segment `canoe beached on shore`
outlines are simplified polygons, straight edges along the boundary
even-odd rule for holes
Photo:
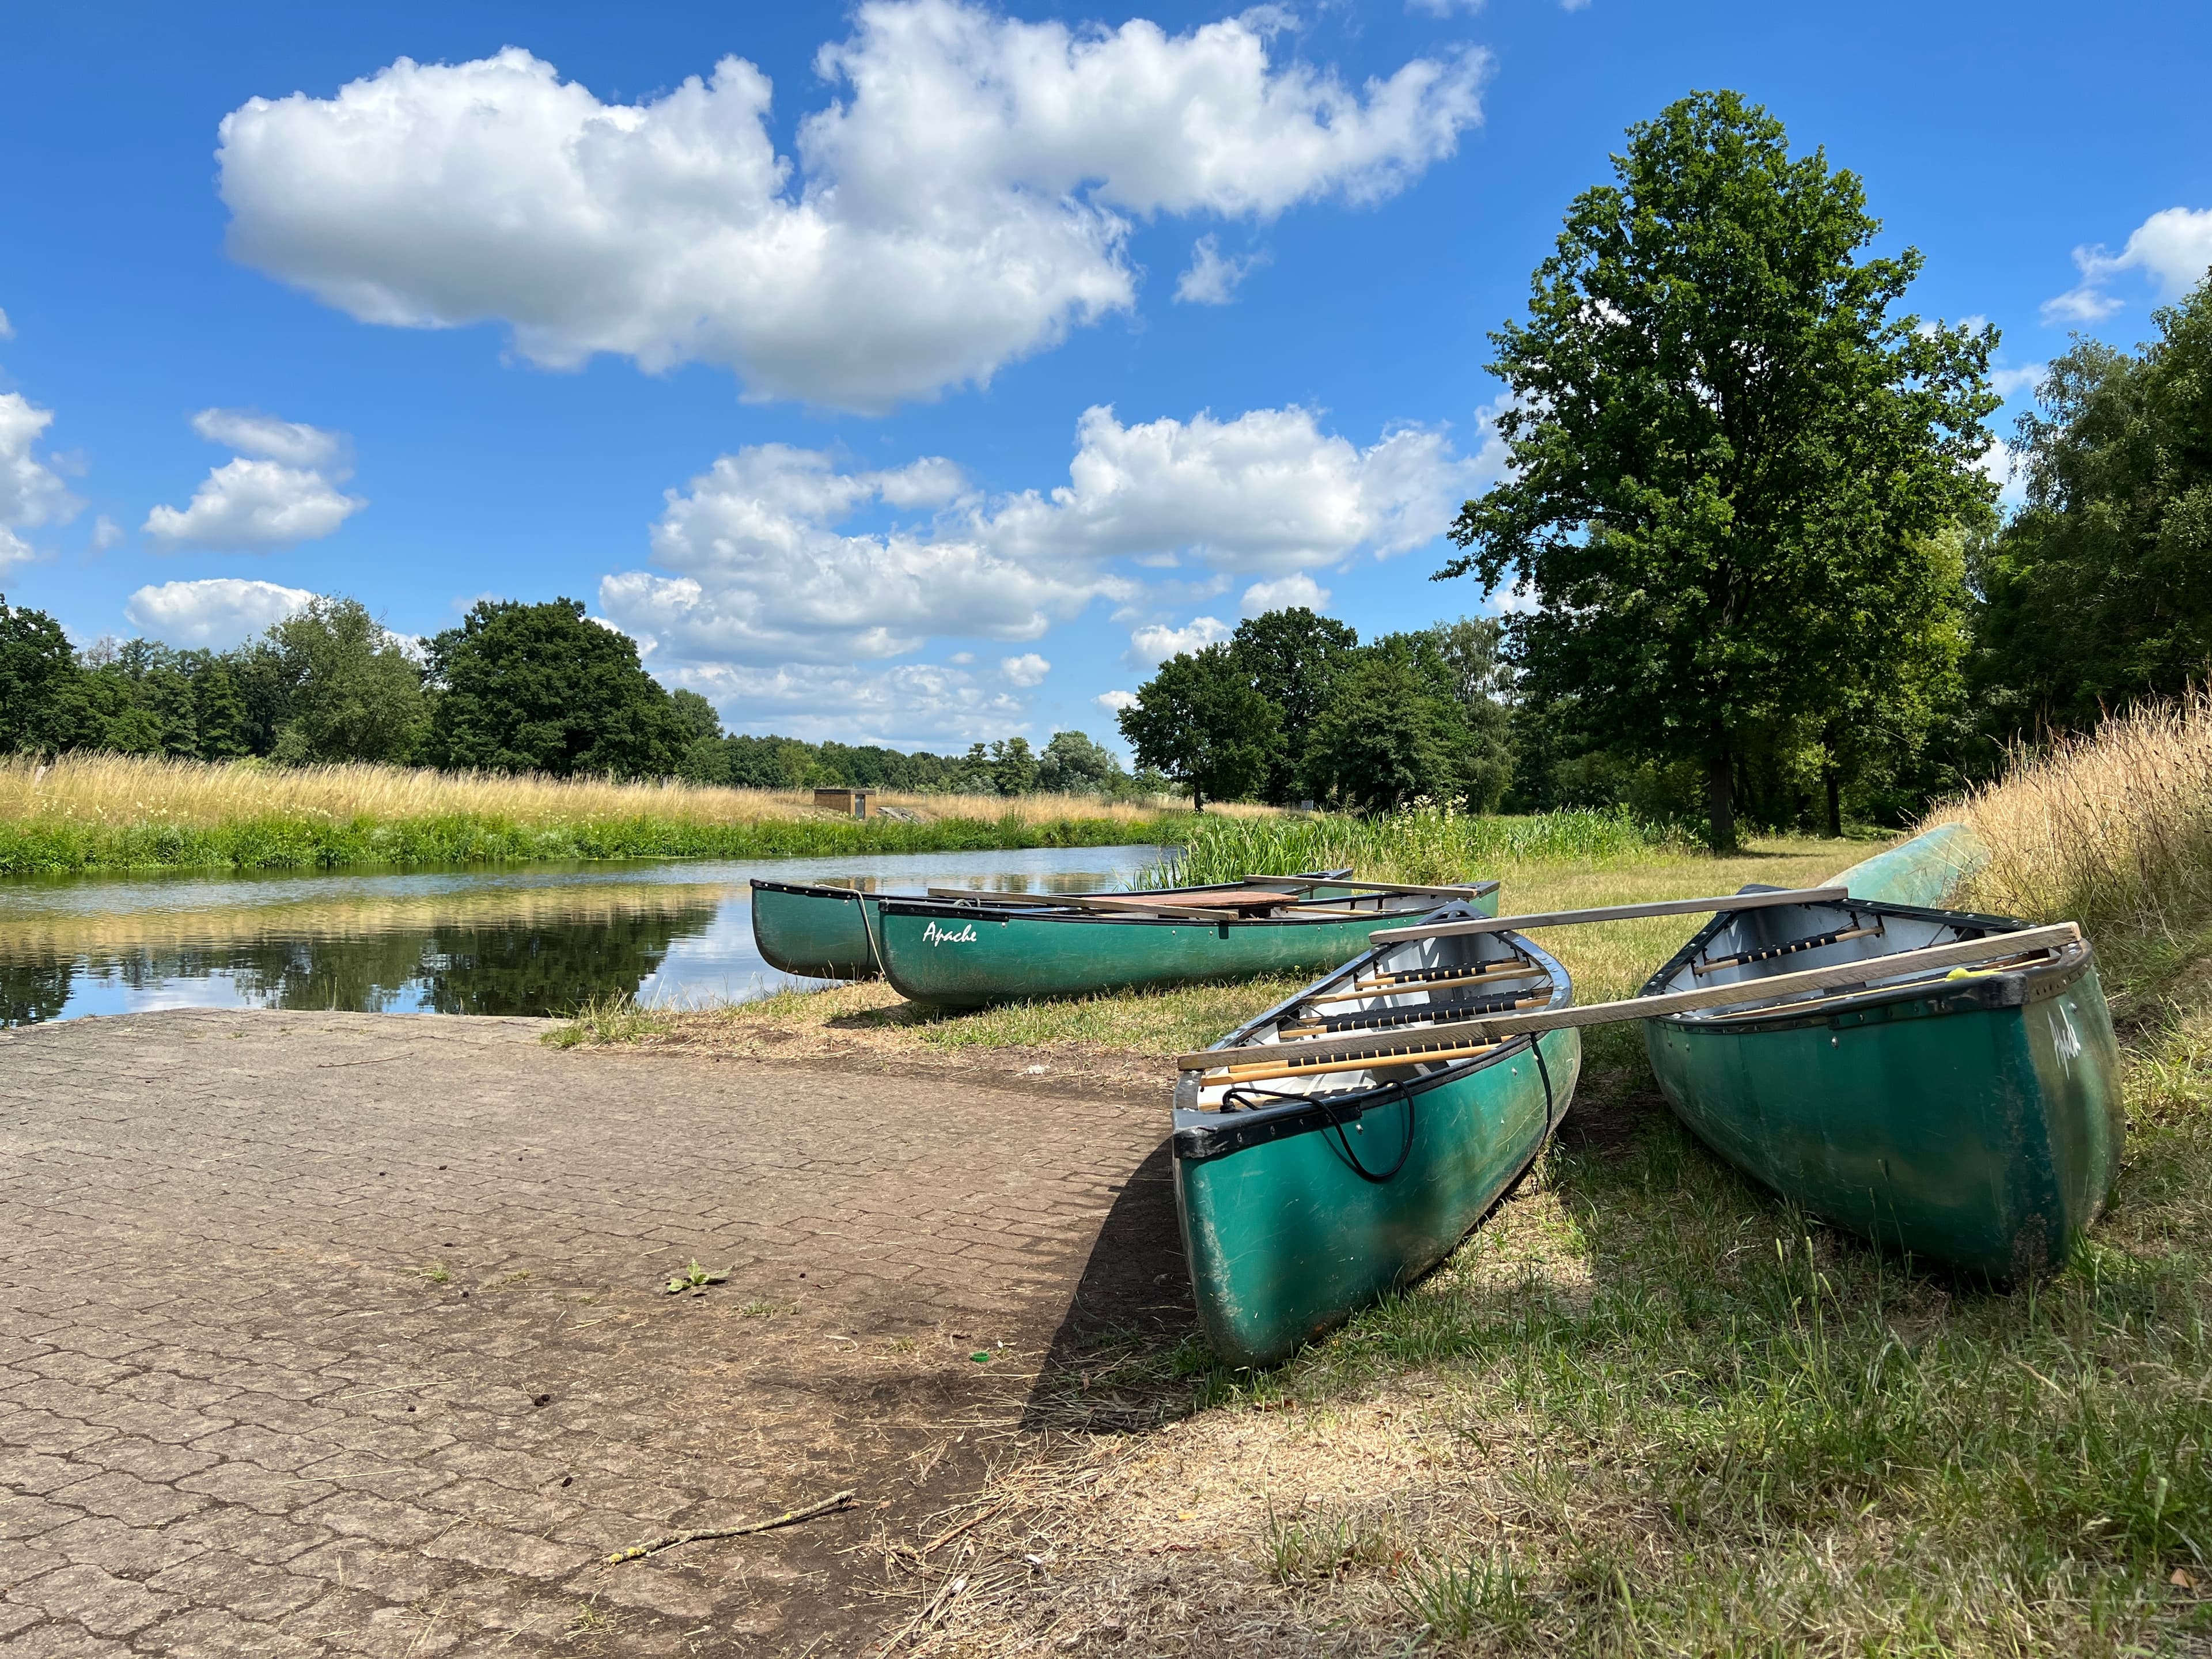
[[[842,884],[786,883],[757,880],[751,883],[752,925],[757,947],[769,963],[784,972],[805,977],[850,980],[873,977],[884,971],[877,945],[880,906],[888,895]],[[996,894],[993,902],[1027,908],[1127,896],[1106,894]],[[1239,890],[1239,884],[1164,890],[1146,896],[1165,902],[1176,896]],[[1296,879],[1350,876],[1349,867],[1307,874]]]
[[[1580,1073],[1580,1031],[1565,1029],[1484,1042],[1462,1036],[1467,1021],[1515,1009],[1564,1010],[1573,996],[1568,975],[1556,960],[1514,933],[1481,933],[1372,949],[1203,1052],[1182,1055],[1173,1114],[1173,1175],[1182,1231],[1201,1324],[1214,1355],[1231,1365],[1273,1364],[1362,1307],[1424,1273],[1450,1251],[1530,1163],[1567,1109]],[[1464,902],[1437,912],[1437,920],[1464,920],[1486,913]]]
[[[1726,985],[1743,994],[1726,1007],[1686,1010],[1645,1022],[1647,1051],[1668,1102],[1698,1138],[1747,1174],[1826,1219],[1892,1247],[2010,1280],[2055,1268],[2102,1206],[2118,1170],[2124,1131],[2117,1045],[2090,945],[2071,929],[2033,929],[2033,948],[2008,949],[2008,936],[2027,928],[2019,921],[1853,897],[1721,912],[1644,986],[1645,998]],[[1951,967],[1884,969],[1897,953],[1974,942],[1973,961]],[[1848,969],[1841,983],[1762,996],[1762,981],[1830,967]]]
[[[927,899],[886,896],[875,908],[876,945],[890,984],[912,1001],[963,1007],[1222,978],[1325,969],[1367,951],[1370,931],[1455,901],[1494,915],[1498,885],[1495,880],[1445,887],[1358,882],[1339,871],[1291,878],[1248,878],[1243,883],[1137,892],[1031,898],[1013,895],[965,895],[939,888]]]

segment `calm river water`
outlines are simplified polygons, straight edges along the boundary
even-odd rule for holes
[[[872,890],[919,892],[931,884],[1036,892],[1118,887],[1161,855],[1156,846],[752,861],[532,866],[517,870],[207,878],[106,877],[0,883],[0,1026],[165,1007],[255,1007],[505,1015],[564,1014],[588,998],[615,994],[676,1002],[740,1000],[799,982],[768,966],[753,945],[747,879],[856,882]]]

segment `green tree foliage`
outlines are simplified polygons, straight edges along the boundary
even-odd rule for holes
[[[1839,684],[1879,688],[1894,631],[1862,624],[1872,605],[1904,588],[1928,538],[1986,517],[1993,488],[1973,467],[1987,446],[1989,331],[1930,327],[1890,312],[1921,268],[1919,254],[1860,258],[1878,231],[1855,174],[1829,168],[1821,152],[1792,159],[1781,124],[1726,92],[1692,95],[1631,131],[1613,184],[1588,190],[1573,203],[1553,253],[1535,272],[1528,319],[1492,336],[1511,400],[1498,425],[1512,452],[1513,476],[1465,507],[1451,533],[1467,554],[1438,574],[1526,580],[1542,608],[1506,624],[1526,696],[1577,699],[1580,720],[1630,756],[1701,765],[1713,840],[1734,842],[1738,758],[1795,720],[1843,717]]]
[[[2172,695],[2212,670],[2212,276],[2181,301],[2154,314],[2159,337],[2133,354],[2083,339],[2051,364],[2035,410],[2019,422],[2018,445],[2026,470],[2027,504],[1975,557],[1972,574],[1982,600],[1975,617],[1976,676],[2006,733],[2091,724],[2100,711],[2150,694]]]
[[[1037,787],[1039,763],[1026,739],[1018,736],[991,744],[990,775],[993,787],[1000,796],[1011,797],[1032,793]]]
[[[271,757],[282,762],[404,762],[413,757],[428,719],[423,671],[399,638],[390,633],[357,599],[317,597],[305,610],[273,625],[264,640],[283,693],[284,714],[270,748]]]
[[[1264,786],[1282,749],[1281,718],[1273,703],[1257,690],[1228,645],[1216,645],[1170,659],[1138,692],[1135,704],[1120,713],[1117,722],[1141,765],[1157,768],[1191,793],[1194,807],[1202,811],[1206,799],[1245,799]]]
[[[459,626],[429,641],[430,678],[438,693],[424,750],[432,763],[445,768],[635,777],[672,775],[692,734],[665,691],[641,669],[634,641],[588,620],[583,603],[564,599],[544,604],[480,600]]]
[[[1316,799],[1366,811],[1387,811],[1419,798],[1464,803],[1473,811],[1494,811],[1510,774],[1505,710],[1471,687],[1440,647],[1437,630],[1419,634],[1389,635],[1352,654],[1333,677],[1328,700],[1314,721],[1304,756],[1304,778]]]
[[[1304,606],[1267,612],[1241,623],[1230,641],[1231,654],[1255,689],[1275,707],[1280,725],[1282,744],[1272,760],[1262,791],[1264,799],[1283,805],[1300,798],[1302,763],[1310,731],[1328,701],[1334,681],[1358,643],[1356,631],[1346,624],[1322,617]]]
[[[1070,730],[1055,732],[1039,757],[1037,787],[1052,793],[1091,793],[1110,797],[1128,792],[1132,781],[1113,753],[1082,732]]]
[[[685,688],[670,693],[672,707],[685,730],[687,739],[677,762],[676,775],[688,782],[713,787],[726,787],[732,781],[731,755],[718,712],[704,696]]]
[[[59,624],[41,611],[9,606],[0,594],[0,754],[25,750],[48,754],[72,741],[77,720],[77,670],[74,653]]]

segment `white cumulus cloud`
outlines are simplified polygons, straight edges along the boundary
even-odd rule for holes
[[[731,367],[751,393],[868,410],[974,380],[1133,301],[1136,280],[1124,247],[1132,218],[1166,214],[1261,219],[1323,197],[1359,204],[1388,197],[1453,149],[1477,120],[1488,58],[1471,50],[1416,59],[1354,91],[1328,71],[1270,58],[1270,20],[1251,13],[1172,35],[1141,18],[1113,29],[1016,21],[956,0],[877,0],[857,9],[849,37],[823,47],[815,65],[838,95],[799,121],[795,157],[778,154],[768,127],[771,85],[757,68],[736,56],[647,102],[610,105],[520,47],[455,65],[398,61],[328,97],[253,98],[222,121],[218,159],[233,255],[368,323],[422,328],[503,320],[523,356],[553,367],[620,353],[653,371],[690,360]]]
[[[337,488],[350,476],[345,434],[240,410],[208,409],[191,416],[192,428],[204,438],[246,453],[211,471],[185,508],[155,505],[142,528],[158,546],[171,550],[185,546],[255,553],[277,550],[328,536],[368,503]]]
[[[2114,255],[2101,245],[2075,248],[2073,258],[2084,280],[2074,289],[2045,302],[2041,312],[2045,324],[2096,322],[2124,307],[2125,301],[2107,292],[2106,284],[2122,271],[2140,270],[2154,278],[2164,298],[2177,299],[2194,288],[2212,269],[2212,209],[2194,210],[2178,206],[2154,213],[2131,234],[2121,252]]]
[[[696,664],[660,676],[672,685],[695,690],[709,699],[734,726],[758,727],[799,738],[943,748],[1008,736],[1021,729],[1028,718],[1024,704],[1010,694],[978,684],[974,676],[958,668],[919,664],[872,670],[847,665],[791,664],[771,666]]]
[[[660,662],[829,662],[904,654],[937,635],[1029,640],[1121,585],[1060,561],[1007,555],[957,519],[923,528],[848,533],[837,526],[861,507],[950,504],[963,488],[958,469],[939,459],[886,472],[838,473],[827,454],[769,444],[721,458],[684,493],[672,491],[651,539],[657,562],[675,575],[630,571],[602,580],[600,607]]]
[[[1992,368],[1990,374],[1991,387],[2001,396],[2008,398],[2022,391],[2033,391],[2045,378],[2048,370],[2047,362],[2033,362],[2017,367]]]
[[[125,617],[142,633],[180,647],[226,648],[257,635],[277,622],[304,609],[315,597],[311,592],[259,580],[221,578],[198,580],[179,580],[138,588],[125,603]]]
[[[1125,659],[1133,666],[1152,668],[1176,655],[1197,652],[1208,646],[1227,641],[1234,631],[1231,626],[1211,616],[1200,616],[1179,629],[1163,624],[1150,625],[1133,630]]]
[[[1001,659],[1000,671],[1009,684],[1025,689],[1032,688],[1042,683],[1049,672],[1051,665],[1045,658],[1035,652]]]
[[[1315,413],[1294,405],[1218,421],[1209,414],[1123,426],[1109,406],[1094,406],[1080,417],[1069,483],[1044,495],[1031,491],[1001,506],[992,520],[993,535],[1004,547],[1079,549],[1086,557],[1190,557],[1231,572],[1277,573],[1333,562],[1363,548],[1384,556],[1424,544],[1443,532],[1480,477],[1480,461],[1458,457],[1445,432],[1430,428],[1397,428],[1366,450],[1320,429]]]
[[[1139,699],[1133,692],[1125,690],[1109,690],[1092,699],[1097,706],[1109,714],[1117,714],[1123,710],[1135,706]]]
[[[20,393],[0,393],[0,574],[32,558],[34,550],[16,532],[51,522],[68,522],[82,505],[68,489],[58,473],[34,454],[34,447],[54,419],[52,411],[35,406]]]
[[[1301,607],[1318,611],[1328,606],[1331,592],[1302,572],[1286,577],[1251,584],[1242,594],[1241,614],[1249,617],[1279,610]]]
[[[286,467],[276,461],[240,458],[211,471],[185,508],[155,505],[143,527],[143,532],[163,547],[193,546],[233,551],[263,552],[280,550],[329,535],[366,501],[341,494],[318,473]]]
[[[1216,237],[1210,234],[1200,238],[1194,246],[1193,264],[1180,275],[1174,297],[1177,302],[1221,305],[1231,303],[1237,288],[1252,270],[1267,262],[1267,255],[1262,252],[1241,258],[1221,256]]]
[[[1364,551],[1383,555],[1429,542],[1444,528],[1480,471],[1437,430],[1401,428],[1365,450],[1320,429],[1311,411],[1293,408],[1126,426],[1103,406],[1081,416],[1067,484],[991,498],[972,489],[952,462],[933,457],[890,470],[841,471],[828,453],[766,444],[720,458],[683,491],[672,490],[651,538],[656,570],[610,574],[599,586],[600,609],[640,642],[653,664],[835,662],[904,655],[937,636],[1031,641],[1098,599],[1135,600],[1144,591],[1113,564],[1195,562],[1223,570],[1279,577]],[[909,522],[848,528],[858,514],[927,514]]]
[[[284,421],[249,410],[210,408],[193,415],[190,424],[201,437],[244,454],[272,459],[296,468],[332,470],[343,465],[348,446],[343,434],[299,422]]]

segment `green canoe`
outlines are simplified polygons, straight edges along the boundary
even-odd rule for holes
[[[803,977],[848,980],[873,977],[883,970],[875,943],[880,905],[886,896],[848,886],[754,880],[750,884],[752,923],[756,944],[764,959],[781,971]],[[1164,890],[1157,897],[1223,890],[1218,887]],[[1346,868],[1309,873],[1299,880],[1351,874]],[[1044,895],[1036,903],[1049,902]]]
[[[2002,937],[2026,924],[2004,918],[1856,899],[1720,914],[1653,977],[1642,994],[1743,982],[1784,972],[1866,963],[1864,985],[1645,1021],[1646,1044],[1662,1091],[1681,1120],[1715,1151],[1753,1177],[1821,1217],[1888,1246],[2010,1280],[2052,1269],[2102,1207],[2118,1171],[2124,1133],[2117,1044],[2090,947],[2085,940],[1988,969],[1883,976],[1881,958],[1911,949]]]
[[[1426,915],[1446,890],[1409,890],[1384,884],[1299,878],[1310,902],[1350,915],[1303,915],[1287,908],[1216,921],[1185,916],[1107,914],[1073,908],[1012,908],[988,902],[885,897],[876,912],[877,945],[890,984],[911,1001],[963,1006],[1328,968],[1367,951],[1370,931]],[[1263,878],[1246,883],[1097,897],[1197,905],[1213,896],[1249,890]],[[1498,884],[1493,879],[1461,888],[1486,915],[1496,915]]]
[[[1216,1049],[1274,1042],[1295,1057],[1299,1038],[1377,1030],[1377,1053],[1344,1062],[1364,1068],[1297,1073],[1295,1063],[1182,1074],[1173,1112],[1173,1174],[1182,1237],[1201,1324],[1214,1355],[1232,1365],[1267,1365],[1437,1264],[1474,1228],[1534,1157],[1567,1109],[1580,1073],[1581,1033],[1569,1029],[1510,1039],[1460,1058],[1390,1062],[1390,1050],[1419,1043],[1450,1053],[1449,1021],[1510,1009],[1568,1006],[1572,986],[1559,963],[1516,933],[1508,933],[1429,939],[1370,951],[1220,1042]],[[1435,913],[1438,921],[1496,913],[1456,905]]]

